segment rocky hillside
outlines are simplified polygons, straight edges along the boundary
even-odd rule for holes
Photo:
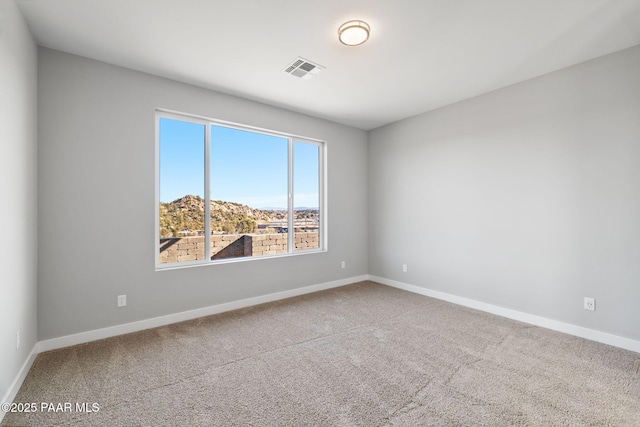
[[[188,195],[172,202],[160,204],[160,233],[162,238],[169,237],[182,237],[188,235],[195,235],[204,231],[204,213],[205,201],[199,196]],[[271,221],[271,217],[266,212],[233,202],[211,201],[210,208],[212,223],[212,231],[232,233],[250,233],[255,231],[260,223],[265,223]]]
[[[287,220],[287,210],[264,210],[254,209],[248,206],[233,202],[210,201],[211,227],[213,232],[234,233],[253,233],[257,231],[259,224],[267,224],[272,223],[281,224]],[[202,234],[204,230],[204,212],[205,202],[200,196],[187,195],[172,202],[160,204],[160,238],[181,237]],[[296,225],[305,226],[317,224],[318,211],[314,209],[295,210],[294,217]],[[259,228],[267,227],[263,225]]]

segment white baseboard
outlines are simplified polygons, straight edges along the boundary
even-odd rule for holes
[[[635,340],[599,331],[518,311],[450,294],[376,276],[369,275],[369,280],[400,289],[460,305],[530,324],[561,332],[624,349],[640,353],[640,341]]]
[[[27,358],[23,364],[18,374],[10,386],[7,392],[0,401],[0,403],[10,403],[14,400],[32,365],[35,360],[37,353],[38,344],[36,343],[33,347]],[[0,410],[0,423],[1,423],[6,413],[6,412]]]
[[[38,353],[93,341],[184,321],[256,305],[320,291],[343,286],[362,281],[368,280],[367,274],[348,278],[260,296],[173,314],[80,333],[37,342],[5,395],[0,402],[13,402]],[[4,417],[5,412],[0,411],[0,423]]]
[[[170,324],[256,305],[337,287],[369,279],[367,275],[362,275],[304,287],[245,299],[187,311],[119,325],[41,341],[37,343],[37,353],[84,343]]]
[[[389,286],[505,317],[519,321],[640,353],[640,341],[630,339],[510,309],[397,281],[371,275],[362,275],[348,278],[236,301],[134,322],[41,341],[36,344],[1,402],[12,402],[30,369],[38,353],[129,333],[238,309],[342,286],[366,280],[370,280]],[[0,412],[0,423],[4,416],[4,412]]]

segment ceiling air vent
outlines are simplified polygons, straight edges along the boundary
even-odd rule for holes
[[[298,56],[287,68],[283,71],[299,78],[307,79],[312,77],[320,72],[325,69],[325,67],[307,60]]]

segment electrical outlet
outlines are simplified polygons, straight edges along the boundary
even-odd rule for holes
[[[343,261],[341,263],[341,268],[344,269],[346,268],[346,263],[347,262]]]
[[[407,268],[407,264],[403,264],[402,266],[402,270],[403,272],[407,272],[408,271]]]
[[[584,309],[586,310],[595,311],[595,300],[594,298],[584,297]]]
[[[117,298],[117,306],[119,307],[123,307],[127,305],[126,296],[127,295],[119,295]]]
[[[19,350],[20,346],[20,331],[19,329],[16,333],[16,350]]]

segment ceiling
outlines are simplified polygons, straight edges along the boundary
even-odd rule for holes
[[[44,46],[315,116],[367,130],[610,53],[640,44],[640,0],[232,0],[17,0],[18,4],[38,44]],[[357,47],[346,47],[337,40],[337,28],[349,19],[364,19],[372,27],[369,42]],[[299,79],[282,71],[298,56],[322,65],[327,69],[311,79]]]

